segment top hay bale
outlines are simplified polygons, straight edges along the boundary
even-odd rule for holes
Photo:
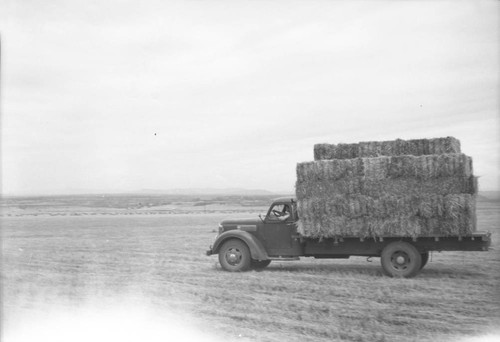
[[[314,147],[314,158],[316,161],[321,160],[342,159],[365,158],[384,156],[388,156],[411,155],[416,156],[442,154],[446,154],[461,153],[460,141],[453,137],[446,137],[446,138],[403,140],[399,139],[392,141],[381,141],[363,142],[352,144],[316,144]]]

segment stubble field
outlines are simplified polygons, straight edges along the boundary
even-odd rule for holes
[[[2,341],[41,340],[54,341],[72,339],[107,341],[147,340],[198,341],[445,341],[478,336],[498,337],[500,321],[500,259],[498,251],[433,253],[429,263],[415,279],[394,279],[383,276],[378,259],[354,258],[347,260],[317,260],[309,258],[291,262],[273,262],[266,270],[232,274],[222,271],[215,255],[209,258],[203,254],[215,236],[218,222],[227,217],[252,217],[266,210],[252,207],[231,213],[202,210],[197,212],[149,215],[46,215],[42,212],[35,215],[3,216],[0,221],[2,225]],[[493,246],[498,248],[500,231],[500,202],[485,201],[478,204],[479,229],[493,231]]]

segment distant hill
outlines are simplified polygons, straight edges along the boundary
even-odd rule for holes
[[[494,201],[500,201],[500,191],[480,191],[478,194],[478,198],[479,200]]]
[[[164,190],[152,189],[143,189],[138,192],[145,194],[158,194],[181,195],[230,195],[253,196],[269,196],[279,194],[284,194],[261,189],[228,188],[181,188],[177,189],[168,189]]]

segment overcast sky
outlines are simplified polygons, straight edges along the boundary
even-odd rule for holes
[[[123,192],[147,189],[194,188],[244,188],[294,192],[296,162],[313,160],[313,144],[454,136],[462,141],[462,151],[473,157],[475,174],[480,177],[480,190],[499,190],[499,1],[76,1],[0,0],[1,58],[1,101],[2,185],[4,194],[46,194],[80,192]]]

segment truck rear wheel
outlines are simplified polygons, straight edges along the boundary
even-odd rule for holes
[[[263,269],[268,266],[271,262],[271,260],[252,260],[251,263],[251,267],[254,269],[259,270]]]
[[[408,278],[413,277],[420,271],[422,263],[422,256],[414,246],[406,242],[400,241],[389,243],[383,250],[381,256],[381,262],[384,273],[389,276],[394,277],[403,277]]]
[[[219,251],[219,261],[221,265],[224,270],[232,272],[245,271],[249,269],[251,264],[251,255],[248,247],[245,243],[240,240],[236,239],[232,239],[225,242],[221,247]]]

